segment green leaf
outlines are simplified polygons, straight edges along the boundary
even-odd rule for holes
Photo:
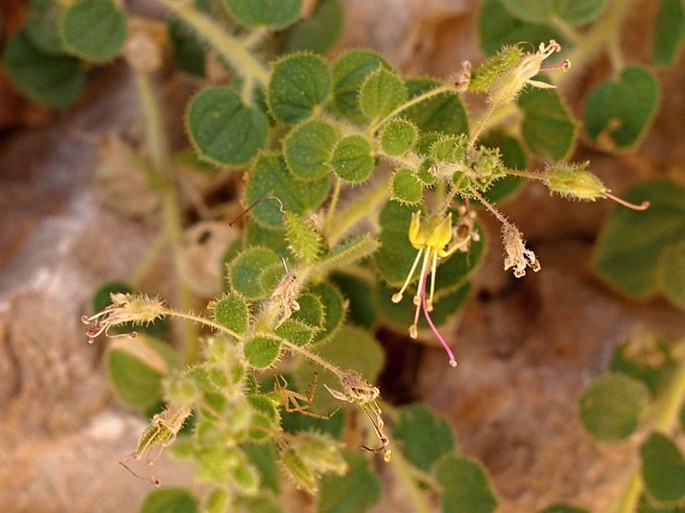
[[[242,445],[242,449],[249,459],[252,464],[257,468],[261,477],[261,484],[277,493],[280,488],[279,475],[276,463],[277,454],[274,448],[273,444],[261,444],[249,442]]]
[[[343,268],[342,272],[334,273],[331,277],[332,281],[339,287],[344,297],[348,299],[349,303],[349,317],[348,321],[356,325],[370,330],[375,326],[378,314],[374,291],[370,280],[351,274],[345,274]]]
[[[268,85],[267,100],[270,110],[275,119],[286,124],[294,124],[311,116],[314,108],[323,103],[328,97],[331,91],[332,83],[331,73],[325,60],[321,57],[313,54],[301,53],[295,53],[287,56],[274,63],[271,77]]]
[[[645,385],[641,382],[622,374],[608,373],[595,380],[582,394],[579,400],[581,421],[588,432],[595,438],[599,440],[617,440],[625,438],[634,432],[638,426],[640,417],[649,400],[649,393]]]
[[[367,180],[371,175],[375,166],[375,162],[370,143],[363,137],[359,135],[349,135],[338,141],[332,154],[330,164],[335,173],[343,180],[349,183],[361,183]]]
[[[146,498],[140,510],[140,513],[197,513],[199,510],[199,505],[197,499],[187,490],[180,488],[165,488],[150,492]]]
[[[659,273],[670,272],[671,266],[667,265],[660,271],[661,261],[667,249],[685,241],[685,188],[675,183],[662,180],[653,180],[637,185],[625,193],[626,200],[639,203],[645,200],[650,200],[650,208],[643,212],[637,212],[620,206],[615,208],[602,229],[595,247],[593,263],[600,276],[621,292],[642,299],[648,299],[657,294],[664,285]],[[677,281],[677,269],[672,278]]]
[[[251,171],[246,189],[246,198],[249,204],[262,200],[259,204],[255,205],[251,212],[254,219],[265,227],[274,229],[282,227],[282,210],[303,214],[319,207],[327,198],[330,187],[330,182],[328,176],[318,181],[304,182],[296,179],[290,175],[283,160],[275,155],[263,155],[257,161]],[[280,202],[270,199],[277,196]]]
[[[333,66],[333,106],[339,114],[358,124],[365,123],[365,119],[361,112],[358,100],[360,87],[368,76],[381,66],[390,70],[390,66],[382,56],[374,52],[366,50],[348,50],[337,59]]]
[[[491,513],[497,508],[497,500],[494,494],[488,477],[482,466],[475,461],[467,458],[459,458],[455,456],[449,456],[442,459],[437,467],[436,476],[443,490],[442,497],[442,513]]]
[[[594,21],[602,12],[607,5],[607,0],[548,0],[544,1],[536,0],[502,0],[503,4],[510,13],[516,17],[527,22],[540,24],[551,23],[556,19],[560,19],[572,25],[582,25]]]
[[[190,101],[187,111],[187,128],[191,142],[201,157],[217,165],[241,166],[247,164],[266,145],[268,122],[266,117],[259,109],[245,105],[235,91],[228,87],[211,87],[203,90]]]
[[[172,349],[167,345],[145,336],[138,336],[135,341],[121,339],[111,344],[107,356],[107,363],[110,379],[117,395],[124,404],[133,408],[144,409],[151,406],[159,401],[161,396],[161,379],[173,368],[177,367],[178,363]]]
[[[295,23],[299,17],[302,7],[302,0],[223,0],[235,18],[242,24],[249,27],[253,27],[264,26],[273,30],[281,30]]]
[[[297,178],[304,181],[320,180],[328,175],[329,169],[329,162],[336,140],[336,135],[332,126],[324,121],[316,120],[307,120],[294,128],[285,138],[283,144],[283,152],[286,163],[291,173]]]
[[[357,452],[347,451],[343,454],[349,466],[349,470],[345,476],[325,475],[321,481],[321,489],[316,513],[365,513],[380,501],[381,495],[381,482],[379,477],[372,471],[366,458]]]
[[[661,0],[656,22],[655,37],[652,58],[652,62],[657,65],[667,66],[673,64],[680,48],[685,34],[685,6],[681,0]]]
[[[404,101],[406,94],[404,83],[400,77],[395,73],[385,68],[379,68],[368,76],[362,85],[360,90],[359,103],[361,112],[368,118],[373,119],[386,117],[394,111]]]
[[[659,265],[659,274],[660,286],[664,293],[667,299],[680,309],[685,310],[685,239],[679,242],[666,248],[661,257]]]
[[[640,498],[637,506],[636,513],[685,513],[685,506],[666,506],[659,504],[653,504],[650,499],[645,494],[641,494]]]
[[[324,249],[322,237],[314,225],[303,217],[293,212],[287,212],[284,215],[284,222],[286,229],[286,235],[290,244],[290,250],[298,259],[310,263],[316,262],[320,257]]]
[[[311,293],[303,293],[298,296],[297,299],[300,306],[300,310],[294,312],[292,318],[295,319],[300,320],[310,326],[317,328],[323,328],[325,320],[325,313],[323,304],[319,296]]]
[[[651,336],[637,336],[620,345],[615,351],[609,366],[610,371],[623,373],[644,383],[648,388],[653,396],[657,395],[665,384],[669,381],[676,366],[676,362],[673,356],[668,342]]]
[[[401,408],[399,418],[393,430],[396,437],[403,445],[403,452],[414,465],[425,471],[429,471],[433,466],[443,455],[453,453],[455,446],[454,434],[449,422],[436,414],[425,405],[418,403]]]
[[[283,338],[296,345],[303,346],[312,342],[316,330],[310,325],[300,320],[291,318],[286,320],[279,326],[274,331],[276,335]]]
[[[463,133],[468,134],[468,121],[465,110],[461,102],[459,94],[455,92],[447,92],[431,97],[403,111],[402,115],[408,120],[413,122],[421,132],[434,131],[452,135]],[[439,81],[425,78],[409,79],[406,83],[408,99],[413,99],[441,85]]]
[[[612,149],[621,150],[631,149],[638,145],[646,133],[656,112],[660,94],[660,89],[657,79],[649,70],[638,66],[630,66],[623,69],[618,80],[602,82],[591,91],[585,106],[584,119],[587,132],[593,142],[608,146]]]
[[[317,491],[316,475],[314,472],[297,453],[294,449],[288,448],[281,453],[280,461],[283,467],[298,488],[303,488],[312,494]]]
[[[275,364],[280,357],[281,349],[281,342],[275,338],[267,336],[256,336],[245,342],[243,352],[248,364],[254,368],[259,369],[265,369]]]
[[[343,269],[368,257],[374,253],[379,247],[378,241],[369,234],[361,236],[348,238],[337,246],[327,255],[318,262],[316,268],[318,272],[327,273],[337,269]]]
[[[395,119],[386,124],[381,132],[379,140],[381,145],[382,151],[391,156],[398,156],[403,154],[412,148],[416,142],[418,137],[418,133],[416,127],[409,121],[402,119]]]
[[[318,3],[314,12],[309,18],[301,20],[293,26],[284,34],[283,46],[284,52],[291,52],[307,50],[321,54],[327,53],[333,46],[342,31],[344,11],[340,0],[323,0]]]
[[[533,88],[527,88],[517,101],[525,116],[521,129],[524,140],[533,153],[540,157],[548,160],[557,161],[566,159],[573,150],[577,135],[577,127],[570,111],[561,98],[556,90]]]
[[[345,315],[345,311],[344,298],[338,289],[332,285],[323,282],[309,288],[309,292],[315,295],[319,298],[324,310],[325,316],[325,321],[322,331],[316,334],[314,342],[317,344],[327,342],[335,334],[342,325]]]
[[[641,471],[644,483],[650,496],[661,503],[673,503],[682,501],[685,496],[685,458],[673,441],[663,434],[654,432],[640,447],[641,465]]]
[[[503,5],[503,0],[484,0],[478,19],[478,24],[481,46],[488,55],[496,52],[506,45],[518,44],[524,41],[532,44],[535,49],[540,43],[555,39],[564,45],[564,40],[559,33],[547,25],[533,24],[525,22],[513,16]]]
[[[589,513],[587,510],[569,505],[565,504],[555,504],[544,509],[541,513]]]
[[[282,265],[280,260],[276,254],[271,250],[263,247],[253,247],[244,251],[230,263],[228,271],[228,277],[232,288],[246,298],[251,300],[262,299],[268,295],[270,290],[265,289],[263,279],[265,274],[273,267]]]
[[[418,178],[414,172],[407,168],[401,168],[394,173],[392,179],[392,199],[404,204],[415,204],[420,203],[422,196],[423,188],[423,184]]]
[[[193,31],[182,22],[175,18],[168,18],[167,23],[167,27],[171,48],[172,56],[177,67],[182,70],[193,75],[205,77],[205,56],[206,52],[205,48]]]
[[[86,83],[86,75],[79,60],[73,57],[57,55],[50,55],[43,53],[33,45],[27,35],[25,29],[14,34],[7,43],[3,58],[3,66],[8,76],[15,87],[32,101],[54,107],[60,108],[65,107],[73,103],[84,88]]]
[[[85,60],[98,63],[111,60],[121,52],[127,35],[126,17],[123,11],[111,0],[78,0],[67,8],[62,19],[61,35],[64,45],[68,52]]]
[[[280,256],[286,258],[290,256],[289,250],[287,248],[288,245],[284,230],[266,228],[259,223],[250,223],[247,230],[247,246],[261,246],[270,248]]]
[[[31,0],[25,30],[25,32],[31,43],[39,52],[50,55],[64,55],[65,51],[59,33],[59,27],[64,10],[63,6],[51,0]]]
[[[247,332],[249,326],[250,314],[247,302],[238,293],[230,293],[223,296],[211,305],[214,315],[216,321],[230,329],[237,334],[243,334]]]

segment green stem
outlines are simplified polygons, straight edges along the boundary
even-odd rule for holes
[[[240,339],[240,336],[227,327],[223,325],[199,315],[167,309],[163,309],[162,314],[168,316],[186,320],[212,328],[217,331],[222,332],[236,339]]]
[[[336,174],[334,188],[327,212],[326,219],[324,224],[323,233],[326,234],[330,227],[333,220],[335,211],[337,207],[337,204],[340,194],[342,182],[340,178]]]
[[[402,112],[410,108],[419,103],[438,95],[449,92],[455,92],[455,87],[451,84],[437,87],[415,97],[399,106],[387,116],[371,124],[367,131],[370,134],[375,134],[379,127],[383,126],[388,121]]]
[[[668,434],[679,421],[679,409],[685,399],[685,355],[681,355],[680,364],[665,394],[657,404],[657,409],[654,414],[655,421],[653,426],[655,430]],[[640,467],[638,465],[633,471],[622,494],[615,504],[609,508],[608,513],[634,513],[641,494],[643,490]]]
[[[346,374],[341,370],[316,354],[309,351],[301,346],[294,344],[287,340],[281,338],[281,343],[289,349],[290,351],[298,353],[334,374],[339,380]]]
[[[572,66],[582,68],[602,46],[607,45],[613,65],[622,65],[622,59],[618,42],[619,29],[630,5],[633,0],[612,0],[602,18],[591,27],[593,28],[581,38],[568,57],[571,62]],[[569,74],[563,73],[556,76],[555,84],[559,86],[564,83]]]
[[[396,450],[393,454],[392,458],[389,463],[393,471],[403,486],[403,490],[407,492],[410,500],[416,513],[430,513],[434,510],[427,501],[425,495],[420,489],[415,480],[413,470],[409,463],[406,460],[401,452]]]
[[[253,44],[252,40],[248,38],[247,43],[229,34],[217,23],[195,9],[190,2],[180,2],[173,0],[157,0],[188,25],[194,29],[197,35],[206,41],[242,75],[246,82],[255,82],[265,88],[269,78],[268,69],[251,52],[248,46]]]
[[[130,280],[131,286],[135,289],[139,289],[141,283],[159,256],[162,249],[167,242],[167,232],[162,230],[157,235],[155,239],[148,248],[133,276]]]
[[[385,201],[389,194],[389,190],[388,183],[384,180],[380,180],[375,184],[371,185],[364,195],[352,202],[333,219],[329,227],[328,234],[329,243],[332,246],[342,238],[347,232],[352,227],[362,219],[370,215],[375,209],[377,205]]]
[[[175,170],[171,162],[167,138],[159,103],[148,74],[141,72],[136,72],[135,81],[143,115],[145,127],[145,138],[148,154],[156,176],[160,178],[163,193],[163,211],[164,229],[172,247],[173,259],[175,267],[178,293],[178,302],[182,310],[191,310],[193,305],[193,297],[189,289],[183,282],[179,268],[181,257],[180,252],[182,241],[182,228],[181,215],[177,197]],[[185,323],[182,326],[182,335],[184,358],[187,363],[195,361],[198,357],[197,338],[197,331],[194,325]]]

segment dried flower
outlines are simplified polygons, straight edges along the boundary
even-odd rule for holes
[[[89,317],[84,315],[81,319],[82,323],[89,327],[86,333],[89,339],[89,343],[93,343],[96,337],[104,333],[108,338],[123,337],[135,338],[136,333],[113,334],[110,330],[115,327],[127,324],[140,325],[146,325],[165,315],[166,310],[161,300],[157,298],[151,298],[145,295],[125,293],[112,293],[110,296],[111,304],[101,311]]]
[[[505,252],[504,263],[504,270],[513,269],[514,276],[518,278],[524,276],[526,267],[530,267],[534,272],[538,272],[541,268],[540,263],[532,250],[527,249],[521,233],[516,226],[508,222],[502,224],[501,236]]]

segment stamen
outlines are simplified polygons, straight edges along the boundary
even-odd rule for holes
[[[547,72],[560,70],[564,72],[568,72],[571,68],[571,62],[569,59],[565,59],[562,63],[554,65],[546,66],[540,68],[539,72]]]
[[[429,325],[432,331],[438,339],[447,353],[449,357],[449,364],[453,367],[457,367],[457,362],[453,353],[451,349],[438,330],[431,319],[427,304],[426,296],[425,282],[421,294],[422,303],[424,314]]]
[[[434,295],[437,270],[438,253],[437,250],[433,250],[433,255],[431,269],[431,281],[430,294],[428,300],[428,310],[431,311],[433,310],[433,301]]]
[[[642,203],[638,205],[627,201],[608,192],[604,192],[604,196],[612,200],[621,205],[633,210],[638,211],[643,211],[648,209],[650,205],[650,202],[646,200],[642,202]]]
[[[408,286],[415,271],[419,261],[424,249],[420,249],[418,253],[403,285],[399,292],[395,293],[391,298],[393,303],[398,303],[402,300],[403,294]]]
[[[427,277],[428,271],[429,260],[431,253],[431,249],[426,249],[420,273],[419,281],[417,287],[417,291],[413,299],[413,303],[418,307],[421,303],[421,290],[425,288],[425,282]]]

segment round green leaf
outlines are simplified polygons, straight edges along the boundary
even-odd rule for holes
[[[325,316],[324,307],[319,296],[309,293],[299,294],[297,300],[300,305],[300,309],[298,311],[294,312],[292,318],[296,319],[316,328],[323,328],[324,326]]]
[[[140,513],[197,513],[199,510],[199,505],[197,499],[187,490],[180,488],[165,488],[150,492],[146,498],[140,510]]]
[[[549,23],[558,18],[563,20],[573,25],[580,25],[588,23],[596,19],[601,13],[607,4],[607,0],[548,0],[544,1],[536,0],[501,0],[507,10],[516,17],[528,22],[542,24]]]
[[[323,310],[325,315],[325,320],[322,331],[318,332],[315,336],[314,343],[318,344],[328,341],[338,330],[342,325],[345,315],[345,309],[344,298],[338,289],[332,285],[322,282],[310,288],[311,293],[317,296],[323,306]]]
[[[569,156],[574,147],[577,135],[577,127],[570,111],[561,98],[556,90],[534,88],[530,87],[518,98],[518,105],[523,111],[525,117],[521,127],[524,140],[533,153],[542,158],[553,161],[563,160]]]
[[[649,399],[649,392],[645,385],[641,382],[622,374],[609,373],[595,380],[582,394],[579,400],[581,421],[588,432],[598,440],[616,440],[625,438],[634,432],[638,425],[640,416]]]
[[[658,395],[663,387],[670,381],[677,363],[672,353],[670,344],[666,341],[655,337],[636,336],[616,348],[609,366],[610,371],[625,374],[644,383],[654,397]]]
[[[367,50],[349,50],[341,55],[333,65],[333,106],[339,114],[356,123],[360,124],[365,121],[359,106],[359,90],[368,75],[380,67],[391,68],[386,60],[378,54]]]
[[[217,322],[225,326],[238,334],[245,334],[249,326],[249,308],[247,302],[239,295],[235,293],[231,293],[225,295],[216,301],[213,305],[214,316]]]
[[[278,256],[270,249],[259,247],[253,247],[246,250],[242,253],[230,263],[228,275],[232,288],[247,298],[252,300],[265,298],[270,291],[265,289],[263,285],[263,275],[268,272],[270,268],[282,265]]]
[[[4,54],[3,67],[12,82],[22,94],[26,95],[30,100],[53,107],[65,107],[73,103],[85,86],[86,80],[86,75],[82,68],[79,60],[73,57],[58,55],[48,55],[39,51],[31,42],[24,31],[18,31],[7,43]]]
[[[409,169],[405,168],[401,168],[393,174],[392,183],[392,199],[405,204],[415,204],[421,202],[423,187],[423,183],[417,178],[416,174]]]
[[[486,53],[491,54],[497,52],[505,45],[518,44],[523,41],[531,43],[536,48],[542,42],[546,43],[553,38],[564,45],[564,40],[562,36],[548,25],[532,24],[515,17],[503,6],[503,0],[485,0],[481,8],[478,20],[478,26],[482,48]]]
[[[266,336],[257,336],[245,342],[244,349],[244,355],[249,365],[257,369],[265,369],[276,363],[280,355],[281,343],[278,339]]]
[[[661,0],[656,22],[656,27],[654,31],[654,40],[652,60],[654,64],[666,66],[673,64],[678,54],[678,51],[685,37],[685,4],[680,0]]]
[[[645,134],[657,110],[660,92],[659,84],[656,78],[649,70],[636,66],[631,66],[624,68],[618,80],[603,82],[594,88],[587,99],[584,114],[584,119],[587,132],[593,142],[597,142],[600,136],[606,136],[606,140],[602,138],[602,144],[611,144],[616,150],[624,150],[633,148],[639,143]]]
[[[331,73],[325,60],[313,54],[297,53],[286,56],[273,64],[273,71],[268,85],[267,100],[270,111],[277,120],[286,124],[294,124],[311,116],[313,109],[324,102],[330,93],[332,82]]]
[[[339,177],[343,180],[350,183],[361,183],[367,180],[371,175],[375,166],[375,161],[371,151],[371,146],[365,138],[359,135],[351,135],[339,140],[332,154],[330,163],[332,168]]]
[[[67,8],[62,19],[61,35],[66,49],[70,53],[85,60],[93,62],[103,62],[113,59],[121,52],[127,36],[126,17],[123,11],[111,0],[78,0]]]
[[[398,441],[402,442],[403,452],[410,461],[419,468],[425,471],[430,471],[432,467],[443,455],[453,453],[455,446],[454,434],[449,422],[432,411],[425,405],[419,403],[401,408],[399,418],[393,430]]]
[[[249,204],[262,200],[259,204],[255,205],[251,212],[254,219],[267,228],[283,228],[281,205],[284,210],[302,214],[317,208],[324,202],[328,195],[331,180],[327,177],[317,181],[304,182],[296,179],[289,173],[283,160],[274,155],[264,155],[259,158],[251,171],[246,189],[246,198]],[[277,197],[281,202],[275,201],[272,197]]]
[[[662,180],[653,180],[637,185],[625,193],[624,198],[638,204],[645,200],[650,201],[650,208],[643,212],[638,212],[619,206],[615,208],[603,228],[595,246],[594,265],[599,274],[613,286],[623,293],[643,299],[653,297],[665,284],[660,277],[660,263],[669,247],[681,244],[685,239],[685,188],[673,182]],[[673,277],[676,281],[679,271],[669,265],[664,269],[669,268],[675,271]]]
[[[370,280],[353,274],[346,274],[342,271],[333,274],[331,278],[335,285],[339,287],[342,293],[349,301],[349,309],[348,322],[370,330],[376,325],[378,310],[375,301],[374,292]]]
[[[107,355],[107,365],[111,381],[119,399],[125,404],[130,407],[142,409],[152,406],[161,399],[161,380],[170,370],[178,365],[175,354],[169,346],[148,337],[139,336],[136,340],[112,344]]]
[[[642,476],[649,495],[654,499],[662,503],[672,503],[682,501],[685,497],[685,458],[673,441],[665,435],[655,432],[640,446],[641,466]]]
[[[436,473],[436,477],[442,488],[442,513],[493,513],[497,507],[497,499],[494,494],[487,474],[481,465],[476,461],[466,458],[459,458],[455,456],[450,456],[442,459],[438,465]]]
[[[62,5],[51,0],[31,0],[26,26],[26,34],[36,49],[45,54],[52,55],[63,55],[65,52],[59,32],[59,27],[64,9]]]
[[[294,344],[302,346],[306,345],[312,342],[316,329],[301,320],[291,318],[285,321],[275,329],[275,334]]]
[[[294,128],[287,136],[283,143],[283,153],[288,168],[294,176],[301,180],[307,181],[320,180],[328,175],[329,169],[328,163],[336,140],[336,135],[332,126],[321,120],[307,120]]]
[[[360,90],[359,103],[361,112],[368,118],[372,119],[385,117],[392,113],[402,103],[405,98],[406,93],[403,81],[397,74],[385,68],[380,68],[369,75],[364,82]]]
[[[344,451],[344,457],[348,465],[348,471],[345,475],[339,476],[328,473],[321,480],[321,489],[318,504],[317,513],[365,513],[381,500],[381,481],[377,474],[371,470],[368,459],[358,452]]]
[[[172,56],[177,67],[182,70],[193,75],[205,77],[205,61],[206,49],[192,30],[177,18],[169,17],[167,20],[167,27]]]
[[[402,111],[402,116],[416,125],[421,132],[441,132],[445,134],[458,134],[463,133],[468,134],[468,121],[465,110],[461,102],[459,94],[455,92],[446,92],[420,102],[406,110]],[[441,85],[439,81],[431,79],[422,78],[408,80],[406,83],[408,99],[413,99]]]
[[[417,141],[418,133],[416,127],[409,121],[402,119],[395,119],[385,125],[380,135],[380,142],[382,151],[391,156],[398,156],[403,154],[412,148]]]
[[[663,252],[659,265],[659,269],[661,288],[666,296],[673,304],[685,311],[685,240],[678,243],[668,247]]]
[[[302,0],[223,0],[235,18],[242,24],[249,27],[265,26],[274,30],[281,30],[295,23],[299,17],[302,9]]]
[[[301,20],[289,29],[284,35],[283,48],[285,52],[292,52],[306,50],[325,55],[332,47],[341,33],[344,14],[341,0],[320,0],[315,10],[309,18]]]
[[[212,87],[203,90],[192,99],[187,109],[187,127],[191,142],[201,157],[218,165],[240,166],[246,164],[266,145],[268,121],[265,115],[257,108],[244,105],[236,92],[228,87]]]

